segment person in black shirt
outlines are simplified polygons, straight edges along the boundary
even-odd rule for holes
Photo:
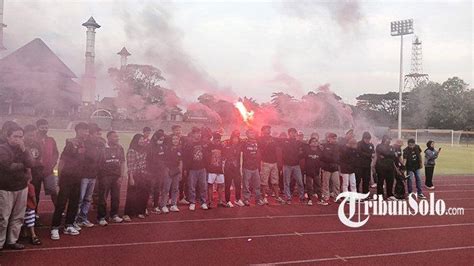
[[[73,225],[77,214],[78,209],[81,185],[81,179],[83,178],[85,170],[88,166],[85,159],[86,149],[85,142],[89,134],[89,125],[83,122],[79,122],[75,127],[76,137],[71,139],[66,139],[66,144],[60,158],[58,169],[59,177],[59,191],[52,222],[51,240],[60,240],[59,232],[59,228],[61,224],[62,214],[67,206],[66,220],[64,234],[73,235],[78,235],[81,228]]]
[[[166,169],[166,173],[164,176],[160,200],[159,204],[162,212],[166,214],[170,211],[175,212],[179,212],[177,205],[179,181],[180,181],[182,173],[182,156],[180,142],[180,137],[177,135],[172,135],[170,141],[165,144],[164,157]],[[168,209],[167,205],[169,200],[171,201],[171,207]]]
[[[161,210],[159,202],[160,200],[162,187],[164,178],[166,174],[165,157],[164,159],[165,151],[165,133],[161,130],[157,130],[154,134],[151,139],[150,143],[147,147],[147,166],[148,178],[151,183],[151,192],[153,196],[153,213],[160,214]]]
[[[125,162],[125,155],[123,147],[119,143],[119,135],[114,131],[109,131],[107,134],[107,146],[103,149],[100,162],[100,166],[98,174],[99,182],[99,193],[98,216],[99,225],[104,226],[108,224],[105,219],[106,215],[106,206],[107,194],[111,196],[110,220],[115,223],[120,223],[124,220],[118,215],[120,196],[120,186],[123,181],[127,180]]]
[[[408,177],[407,182],[408,194],[412,193],[413,189],[413,185],[412,182],[415,177],[418,198],[423,199],[427,198],[422,194],[421,170],[423,166],[422,158],[421,153],[422,151],[419,145],[416,144],[414,139],[408,139],[408,146],[403,150],[403,154],[404,164],[406,168]]]
[[[272,191],[275,196],[277,201],[284,204],[284,200],[280,197],[279,180],[277,160],[277,148],[279,143],[277,139],[271,136],[271,127],[267,125],[262,127],[261,131],[261,135],[258,139],[258,143],[260,148],[262,161],[260,173],[261,181],[261,189],[263,196],[263,200],[265,204],[268,204],[268,201],[266,197],[266,193],[272,193],[268,190],[269,186],[269,180],[270,182]]]
[[[327,133],[327,141],[323,144],[321,160],[322,176],[322,199],[317,203],[323,205],[328,205],[329,197],[332,196],[335,202],[340,190],[339,171],[339,159],[340,155],[339,151],[339,147],[337,143],[337,135],[334,133]]]
[[[25,146],[23,136],[23,129],[17,125],[11,125],[3,131],[6,143],[0,145],[0,197],[1,201],[0,214],[0,250],[4,248],[17,249],[24,249],[24,245],[17,243],[22,225],[24,220],[27,201],[28,190],[27,185],[28,181],[31,177],[28,168],[32,168],[33,164],[30,153]]]
[[[234,206],[230,199],[230,189],[232,184],[234,185],[235,199],[234,204],[241,207],[245,205],[241,198],[241,184],[242,180],[241,169],[241,152],[240,131],[233,131],[229,140],[225,142],[224,149],[224,166],[225,188],[225,194],[226,206],[231,208]]]
[[[217,186],[218,200],[218,206],[225,207],[224,198],[224,185],[225,181],[224,177],[223,164],[224,159],[223,154],[223,146],[221,142],[221,134],[216,131],[213,135],[212,141],[209,145],[206,153],[207,159],[208,189],[208,207],[212,205],[213,201],[213,196],[214,184],[218,185]]]
[[[300,163],[300,159],[304,157],[303,150],[303,143],[297,140],[297,130],[293,128],[288,129],[288,134],[289,138],[282,141],[283,163],[283,167],[284,189],[287,204],[291,204],[291,200],[292,198],[290,190],[291,179],[296,179],[296,184],[298,188],[299,198],[302,203],[304,200],[304,191],[303,178]]]
[[[207,187],[206,162],[205,153],[208,143],[204,143],[201,137],[201,129],[194,127],[192,130],[190,140],[186,144],[183,150],[183,166],[188,176],[188,192],[190,205],[189,208],[191,211],[195,211],[196,197],[196,190],[199,192],[198,199],[201,205],[201,209],[208,210],[208,207],[206,201]]]
[[[309,141],[309,145],[305,146],[305,162],[306,184],[306,191],[308,195],[308,200],[307,204],[312,207],[314,198],[321,198],[321,180],[320,171],[321,167],[320,158],[322,153],[319,142],[318,138],[313,137]]]
[[[258,143],[256,138],[257,133],[252,129],[248,129],[246,133],[248,139],[244,141],[242,145],[243,161],[243,193],[244,203],[246,206],[250,206],[250,201],[251,193],[250,188],[252,187],[255,194],[255,200],[258,205],[265,205],[264,201],[263,203],[260,187],[260,179],[259,168],[261,161],[261,157]]]
[[[368,132],[364,132],[361,140],[357,144],[357,162],[355,170],[356,178],[356,185],[357,191],[365,194],[369,192],[369,188],[371,175],[371,171],[372,159],[374,158],[375,150],[374,146],[371,142],[371,134]],[[360,187],[362,182],[362,190]]]
[[[351,192],[356,192],[356,187],[355,168],[357,163],[356,158],[357,160],[357,142],[353,137],[346,142],[345,147],[341,147],[340,168],[342,179],[342,191],[347,192],[349,187]]]
[[[384,180],[385,182],[386,196],[388,200],[396,200],[393,193],[394,177],[395,170],[394,167],[394,161],[396,158],[396,153],[392,145],[390,145],[391,139],[388,135],[384,135],[381,143],[377,145],[376,150],[377,161],[376,162],[376,170],[378,178],[377,187],[377,194],[383,198],[384,192]]]

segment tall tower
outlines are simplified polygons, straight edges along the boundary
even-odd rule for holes
[[[82,82],[82,100],[85,105],[87,105],[95,103],[96,80],[94,58],[95,60],[95,29],[102,27],[95,21],[93,17],[90,17],[90,19],[81,25],[87,28],[86,34],[87,38],[86,41],[85,64],[85,71]]]
[[[7,25],[3,23],[4,0],[0,0],[0,51],[2,50],[6,50],[3,43],[3,28],[7,27]]]
[[[127,64],[127,57],[131,55],[124,46],[117,54],[121,56],[121,68],[124,68]]]
[[[414,36],[414,39],[412,43],[411,67],[410,74],[405,75],[405,79],[404,86],[405,90],[411,90],[417,87],[421,84],[429,82],[428,74],[423,74],[422,61],[422,44],[418,37],[419,36]]]

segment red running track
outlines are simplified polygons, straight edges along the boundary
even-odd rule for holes
[[[132,223],[112,224],[106,227],[96,227],[82,230],[80,236],[62,236],[60,241],[49,240],[49,228],[45,226],[38,229],[44,245],[37,247],[28,246],[24,251],[3,251],[0,256],[0,265],[164,265],[229,265],[264,264],[308,264],[393,265],[408,264],[441,265],[474,265],[474,177],[458,176],[438,178],[435,192],[436,198],[444,199],[448,207],[465,207],[465,215],[453,216],[397,216],[393,217],[371,216],[367,224],[357,229],[348,228],[339,221],[337,214],[338,205],[322,206],[308,206],[296,204],[289,206],[273,205],[269,206],[231,209],[219,208],[208,211],[199,210],[191,212],[181,205],[181,212],[167,215],[153,215],[144,220],[135,219]],[[46,199],[42,204],[44,222],[50,220],[51,207]]]

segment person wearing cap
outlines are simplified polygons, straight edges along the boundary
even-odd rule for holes
[[[304,158],[304,147],[303,143],[297,140],[297,130],[294,128],[289,128],[288,131],[288,138],[282,140],[283,166],[284,192],[286,199],[285,199],[287,204],[291,204],[292,196],[291,189],[291,181],[294,179],[297,186],[300,201],[302,204],[305,200],[303,180],[303,177],[300,164],[300,160]]]
[[[224,184],[225,182],[223,165],[224,163],[223,150],[223,146],[221,141],[222,135],[218,132],[214,132],[212,135],[212,140],[208,147],[206,154],[207,158],[207,167],[208,199],[208,207],[212,206],[213,202],[213,198],[214,184],[218,185],[217,186],[218,202],[217,206],[225,207],[226,205],[224,202]]]
[[[423,165],[421,153],[422,151],[419,145],[416,144],[414,139],[408,139],[408,146],[403,150],[403,154],[404,164],[406,168],[408,177],[407,181],[407,185],[408,193],[412,193],[413,189],[413,179],[415,179],[416,186],[418,198],[423,199],[427,198],[423,194],[422,190],[421,175],[421,168],[423,168]]]
[[[267,193],[271,193],[269,190],[269,181],[271,185],[271,190],[275,196],[277,201],[284,204],[284,200],[280,196],[279,181],[277,159],[277,153],[278,141],[271,134],[271,127],[268,125],[266,125],[261,128],[261,135],[258,139],[258,142],[261,153],[261,158],[262,160],[260,172],[261,184],[261,189],[264,203],[268,205],[268,201],[266,195]]]
[[[341,148],[340,165],[340,170],[342,178],[342,191],[345,192],[349,191],[353,192],[357,192],[356,189],[356,184],[355,169],[357,162],[356,162],[358,150],[357,152],[357,140],[354,138],[350,138],[347,142],[343,148]]]
[[[83,172],[83,177],[81,180],[81,185],[78,209],[79,210],[75,220],[76,227],[94,227],[93,223],[89,221],[88,216],[92,201],[94,192],[97,192],[96,203],[98,203],[98,190],[96,185],[97,181],[97,177],[99,169],[100,157],[105,146],[100,127],[94,123],[89,123],[89,134],[84,143],[86,149],[85,158],[86,167]]]
[[[317,204],[324,205],[328,205],[329,198],[332,196],[335,203],[336,199],[339,194],[340,190],[339,170],[340,150],[337,143],[337,134],[330,132],[327,135],[327,141],[323,144],[322,149],[321,163],[322,173],[322,198]]]
[[[252,129],[248,129],[246,133],[247,139],[243,143],[241,147],[242,149],[242,153],[243,163],[242,167],[243,177],[243,197],[245,206],[250,206],[250,202],[251,192],[250,188],[252,187],[255,194],[255,200],[258,205],[266,205],[262,198],[261,191],[261,180],[259,172],[259,168],[261,163],[261,154],[257,140],[257,132]]]
[[[61,154],[58,168],[59,178],[59,190],[58,197],[53,216],[51,226],[51,240],[60,240],[59,229],[61,225],[62,215],[67,206],[66,220],[65,223],[64,234],[75,236],[75,235],[79,235],[80,227],[74,226],[75,219],[77,214],[81,189],[81,181],[84,176],[84,171],[88,166],[85,159],[86,152],[87,152],[85,144],[89,134],[89,124],[80,121],[75,127],[76,137],[67,140],[63,151]]]
[[[425,155],[425,176],[426,180],[425,181],[425,185],[427,189],[432,190],[435,188],[432,181],[433,179],[434,170],[436,162],[436,161],[441,151],[441,147],[437,150],[435,150],[435,142],[431,140],[429,140],[426,145],[427,149],[424,151]]]
[[[384,197],[384,183],[385,181],[386,198],[389,200],[396,200],[393,193],[394,177],[395,170],[394,167],[394,161],[396,158],[396,153],[394,149],[390,144],[392,139],[388,136],[384,135],[381,143],[377,145],[376,150],[377,161],[376,162],[376,170],[378,178],[377,187],[377,193],[380,197]]]
[[[233,208],[234,204],[241,207],[245,206],[245,205],[241,198],[241,185],[242,181],[241,166],[241,148],[240,133],[238,130],[234,130],[231,135],[229,140],[225,142],[223,151],[224,155],[224,166],[225,188],[225,193],[226,207]],[[232,183],[234,187],[235,200],[233,205],[230,198],[231,194],[231,189]]]
[[[208,143],[203,141],[200,128],[194,127],[191,132],[190,137],[183,149],[183,164],[185,172],[188,176],[188,180],[189,210],[194,211],[196,207],[196,202],[199,201],[203,210],[208,210],[206,197],[207,191],[207,185],[206,162],[205,154]],[[199,191],[199,195],[195,194]]]
[[[356,160],[357,162],[355,171],[356,175],[356,187],[358,192],[365,194],[369,192],[369,188],[371,175],[371,167],[375,152],[375,148],[371,141],[371,134],[368,132],[364,132],[361,140],[357,144],[357,155]],[[360,188],[362,185],[362,189]]]

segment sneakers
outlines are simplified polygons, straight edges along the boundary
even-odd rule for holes
[[[209,209],[207,204],[205,203],[204,202],[201,206],[201,209],[206,210],[208,210]]]
[[[426,199],[426,197],[422,194],[418,194],[418,198],[421,199]]]
[[[178,205],[172,205],[169,209],[169,211],[174,212],[179,212],[180,211],[178,207],[176,206]]]
[[[326,200],[322,199],[316,203],[320,205],[327,206],[328,204],[328,202]]]
[[[226,207],[231,208],[235,207],[234,206],[229,200],[226,204]]]
[[[287,200],[286,203],[287,205],[291,205],[292,204],[291,200]]]
[[[79,227],[83,227],[90,228],[94,226],[95,225],[88,220],[85,221],[76,223]]]
[[[270,204],[269,203],[266,197],[264,198],[263,199],[263,203],[266,205]]]
[[[107,226],[108,224],[108,222],[103,218],[99,220],[99,225],[102,226]]]
[[[189,210],[191,211],[195,211],[195,204],[191,203],[189,206]]]
[[[262,206],[266,204],[264,200],[258,200],[257,203],[257,205]]]
[[[433,186],[429,187],[431,186],[424,186],[429,190],[433,190],[436,188]]]
[[[122,218],[124,222],[130,222],[133,220],[129,217],[131,216],[126,215],[125,214]]]
[[[395,201],[398,199],[393,196],[391,196],[387,198],[387,200],[391,201]]]
[[[243,202],[245,206],[250,206],[250,202],[247,200],[246,200]]]
[[[77,222],[74,222],[73,225],[74,229],[78,231],[81,231],[82,228],[81,227]]]
[[[279,197],[277,197],[276,200],[278,202],[281,204],[285,204],[285,200],[283,198]]]
[[[155,214],[161,214],[161,211],[159,207],[154,207],[156,208],[153,208],[151,212]]]
[[[184,198],[180,200],[179,203],[183,205],[188,205],[191,203],[189,202]]]
[[[313,204],[312,200],[308,200],[307,205],[309,206],[313,206]]]
[[[377,187],[377,183],[375,183],[370,186],[372,188],[376,188]]]
[[[240,198],[239,200],[234,202],[237,206],[241,207],[245,206],[245,204]]]
[[[145,215],[144,214],[140,214],[136,216],[140,219],[145,219]]]
[[[79,231],[75,229],[76,228],[72,226],[68,226],[68,227],[64,229],[64,234],[66,235],[70,235],[75,236],[80,234],[80,232]],[[58,236],[59,238],[59,235]]]
[[[60,239],[59,230],[57,229],[52,229],[51,232],[51,239],[54,240],[58,240]]]
[[[169,213],[170,212],[168,208],[165,206],[162,208],[162,212],[165,214]]]
[[[123,219],[117,215],[114,215],[110,220],[115,223],[122,223],[123,221]]]

